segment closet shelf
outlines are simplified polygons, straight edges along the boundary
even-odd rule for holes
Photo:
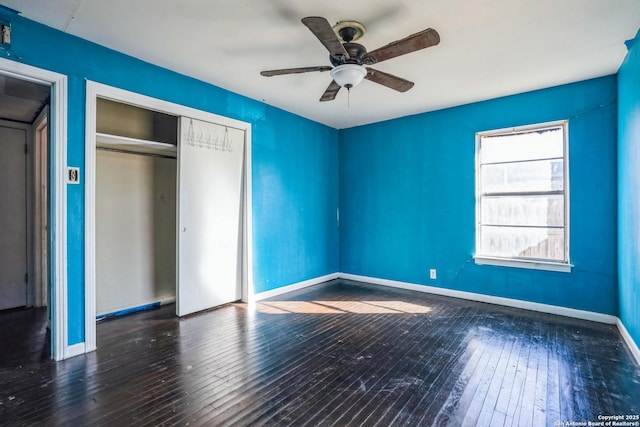
[[[173,144],[127,137],[116,135],[101,133],[96,133],[96,147],[120,151],[148,154],[155,154],[172,157],[176,157],[177,153],[177,147]]]

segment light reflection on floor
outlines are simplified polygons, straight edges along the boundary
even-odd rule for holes
[[[432,310],[430,307],[396,300],[397,301],[262,301],[255,304],[255,310],[260,313],[269,314],[288,314],[293,313],[316,314],[345,314],[349,313],[364,314],[423,314],[428,313]]]

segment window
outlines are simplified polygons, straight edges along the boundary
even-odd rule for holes
[[[478,133],[476,145],[476,263],[481,264],[491,264],[563,271],[570,271],[568,248],[568,210],[567,121]]]

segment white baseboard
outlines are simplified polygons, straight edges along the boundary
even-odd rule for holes
[[[633,339],[620,319],[618,317],[616,325],[625,342],[639,365],[640,365],[640,349],[637,344]]]
[[[84,342],[75,344],[72,345],[68,345],[65,350],[64,359],[66,359],[80,355],[85,353],[86,351]]]
[[[253,297],[253,301],[257,301],[262,300],[280,295],[286,293],[301,289],[335,279],[340,278],[339,273],[333,273],[327,275],[299,282],[281,287],[275,289],[254,294]]]
[[[343,273],[339,273],[340,278],[392,287],[458,298],[500,305],[558,315],[614,325],[618,323],[618,318],[615,316],[599,313],[551,305],[520,300],[455,290],[397,281]]]

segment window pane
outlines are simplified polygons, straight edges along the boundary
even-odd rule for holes
[[[545,196],[516,196],[484,197],[482,200],[482,211],[481,216],[483,224],[492,225],[517,225],[540,226],[564,226],[564,199],[563,195],[547,195]]]
[[[519,257],[543,259],[564,262],[564,229],[558,229],[530,228],[522,227],[505,227],[481,226],[482,253],[478,255],[505,257]]]
[[[516,163],[512,163],[488,165],[481,165],[481,194],[507,192],[525,192],[544,191],[563,190],[563,159],[553,159],[551,160],[529,161]]]
[[[563,157],[563,142],[564,136],[562,127],[556,127],[556,128],[502,135],[486,136],[481,136],[481,163],[503,162]]]

